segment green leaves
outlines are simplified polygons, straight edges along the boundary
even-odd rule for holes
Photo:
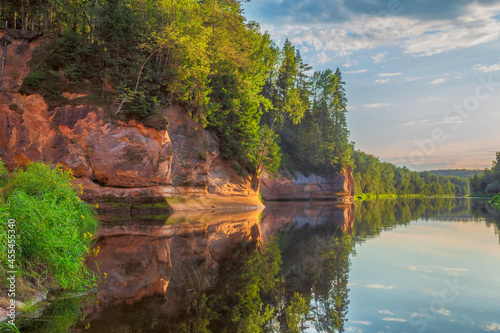
[[[22,282],[31,279],[38,281],[46,288],[83,289],[92,286],[94,278],[84,265],[84,256],[89,253],[92,237],[98,223],[93,208],[78,198],[71,183],[73,173],[57,168],[53,169],[42,163],[31,163],[25,171],[20,169],[15,172],[9,180],[3,191],[4,200],[1,204],[0,215],[16,220],[16,265],[21,274]],[[26,282],[19,285],[29,288]],[[7,225],[2,222],[2,229]]]

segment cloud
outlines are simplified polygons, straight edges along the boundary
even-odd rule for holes
[[[386,56],[389,54],[386,50],[385,52],[379,53],[374,56],[370,57],[372,58],[374,63],[377,64],[385,60]]]
[[[378,312],[381,314],[386,314],[394,316],[392,315],[394,315],[391,311],[387,310],[379,310]]]
[[[484,65],[479,64],[475,65],[471,68],[474,70],[480,71],[486,73],[500,70],[500,64],[488,65]]]
[[[357,328],[352,326],[345,329],[345,331],[349,332],[358,333],[362,333],[364,332],[363,329],[359,328]]]
[[[500,331],[500,324],[496,323],[497,322],[493,322],[485,326],[481,326],[482,329],[488,332],[495,332]]]
[[[353,60],[349,58],[347,54],[346,56],[348,57],[347,61],[347,62],[342,65],[343,67],[350,68],[350,67],[359,65],[359,62],[357,60]]]
[[[414,81],[418,79],[418,77],[407,77],[404,79],[409,82]]]
[[[377,84],[384,84],[390,81],[390,79],[377,79],[379,80],[375,80],[374,83]]]
[[[380,77],[390,77],[402,75],[404,73],[381,73],[377,75]]]
[[[367,69],[360,69],[358,70],[348,71],[344,73],[350,74],[353,74],[364,73],[368,71]]]
[[[367,326],[372,325],[372,323],[368,321],[354,321],[350,320],[349,322],[355,324],[365,325]]]
[[[470,272],[470,270],[469,269],[461,268],[450,268],[440,267],[441,270],[448,271],[457,271],[466,272]]]
[[[431,122],[427,119],[426,119],[419,121],[411,121],[404,123],[398,124],[398,126],[433,126],[448,125],[452,125],[466,123],[470,121],[468,120],[461,119],[458,117],[454,117],[453,119]]]
[[[384,103],[374,103],[370,104],[366,104],[362,105],[362,107],[369,108],[380,108],[388,106],[390,106],[390,104]]]
[[[390,290],[394,288],[393,286],[387,286],[379,284],[370,284],[365,286],[366,288],[377,289],[383,289]]]
[[[446,5],[427,1],[419,2],[415,5],[410,2],[405,2],[403,11],[395,15],[378,15],[368,8],[387,8],[387,2],[380,0],[362,1],[356,6],[349,1],[335,0],[330,1],[312,0],[290,0],[279,2],[263,0],[254,0],[246,6],[262,23],[262,29],[269,31],[275,40],[283,41],[288,38],[299,47],[305,46],[312,51],[320,52],[332,51],[338,56],[346,56],[355,51],[371,49],[382,46],[401,48],[404,53],[419,56],[428,56],[458,49],[466,48],[500,39],[497,16],[500,12],[500,3],[496,1],[486,1],[460,0]],[[389,54],[386,50],[372,57],[374,64],[382,63]],[[440,14],[436,7],[445,9],[445,14]],[[260,13],[255,8],[262,8]]]
[[[412,271],[416,271],[419,269],[415,266],[406,266],[407,269]]]
[[[382,320],[386,321],[401,322],[405,322],[408,320],[401,318],[387,317],[383,317],[385,318],[382,318]]]
[[[444,78],[439,78],[434,80],[428,83],[433,84],[435,85],[440,84],[446,81],[445,80]]]
[[[428,267],[419,267],[413,266],[409,265],[411,266],[404,266],[404,268],[409,269],[407,270],[423,273],[428,274],[434,272]],[[410,124],[408,123],[404,123],[406,124],[400,124],[400,126],[412,126],[407,124]],[[415,124],[417,124],[414,122],[410,122],[410,123]]]
[[[464,272],[470,272],[470,270],[463,268],[452,268],[440,267],[438,268],[446,272],[451,275],[456,276],[460,276],[463,275],[459,273]]]
[[[332,61],[332,58],[328,57],[325,52],[322,52],[318,53],[316,62],[317,64],[321,64],[326,63]]]
[[[437,313],[442,315],[445,316],[450,316],[451,312],[449,310],[442,308],[441,308],[435,312],[437,312]]]

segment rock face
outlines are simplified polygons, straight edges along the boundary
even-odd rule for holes
[[[102,109],[89,105],[59,107],[49,111],[42,97],[38,95],[23,96],[17,93],[0,95],[0,132],[5,134],[0,137],[0,152],[2,160],[10,168],[27,165],[31,161],[41,160],[72,169],[77,180],[84,188],[83,198],[88,201],[103,203],[106,208],[106,203],[136,205],[147,203],[166,203],[173,210],[257,207],[263,206],[258,199],[258,180],[251,176],[239,177],[227,161],[221,160],[216,142],[206,130],[183,114],[183,110],[177,106],[163,109],[171,125],[168,131],[146,127],[134,121],[113,123],[104,120]],[[16,111],[8,106],[16,103]]]
[[[2,51],[2,58],[5,43],[7,43],[6,63],[5,62],[3,83],[1,87],[1,92],[17,92],[21,85],[25,77],[29,74],[30,70],[28,63],[32,56],[35,49],[43,42],[43,38],[36,38],[39,36],[36,33],[21,39],[16,39],[16,37],[9,33],[0,32],[0,48]],[[11,32],[15,33],[18,31],[13,31]]]
[[[11,36],[0,32],[0,39],[8,41],[3,86],[0,96],[0,159],[12,170],[19,166],[24,166],[33,161],[43,161],[72,169],[76,178],[75,183],[84,185],[83,199],[92,202],[99,202],[102,208],[115,208],[121,205],[130,208],[147,204],[156,208],[166,208],[178,210],[263,207],[258,198],[259,181],[256,176],[239,177],[228,162],[222,159],[216,142],[210,134],[186,115],[182,107],[174,106],[161,110],[170,123],[168,131],[147,127],[133,120],[126,122],[108,120],[102,109],[92,105],[66,106],[49,110],[47,104],[40,95],[23,96],[17,92],[24,78],[30,71],[28,64],[34,50],[42,41],[17,40]],[[65,98],[72,99],[81,95],[64,93]]]
[[[264,175],[261,180],[260,190],[263,199],[269,201],[309,200],[352,200],[354,195],[354,181],[352,175],[352,170],[350,166],[346,170],[342,170],[339,174],[332,177],[321,177],[313,174],[307,177],[299,173],[294,174],[292,178],[281,175],[277,178],[272,178],[268,175]]]

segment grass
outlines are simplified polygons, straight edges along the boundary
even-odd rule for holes
[[[359,201],[368,200],[382,199],[397,198],[415,198],[425,196],[421,194],[408,194],[404,195],[390,194],[367,194],[363,193],[361,194],[357,194],[354,196],[355,200]]]
[[[1,324],[0,322],[0,333],[20,333],[19,329],[13,324],[11,324],[6,322],[2,322]]]
[[[0,200],[0,260],[4,268],[13,263],[17,272],[17,282],[16,299],[28,303],[38,292],[57,289],[84,290],[95,286],[96,278],[85,266],[84,258],[90,251],[93,237],[98,225],[94,208],[80,200],[70,182],[73,178],[71,171],[65,171],[58,167],[53,169],[49,166],[42,163],[32,163],[24,170],[18,169],[5,181]],[[10,230],[15,230],[15,246],[8,246],[8,235],[13,234]],[[7,251],[15,249],[15,260],[7,256]],[[9,229],[7,219],[15,219],[15,226]],[[2,269],[0,273],[0,279],[6,282],[6,271]],[[0,289],[6,293],[6,284],[1,284]],[[0,179],[3,172],[0,164]]]
[[[499,193],[493,197],[490,202],[494,208],[499,209],[500,209],[500,193]]]

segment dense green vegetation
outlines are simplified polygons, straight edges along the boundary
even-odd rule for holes
[[[477,173],[478,175],[483,173],[482,172],[481,170],[456,169],[447,169],[445,170],[429,170],[430,173],[439,176],[456,176],[456,177],[469,179]]]
[[[92,235],[96,230],[98,222],[93,208],[78,198],[71,184],[72,173],[58,168],[53,169],[42,163],[32,163],[25,170],[17,169],[9,179],[5,180],[0,200],[0,238],[1,258],[2,268],[13,264],[18,273],[16,300],[29,300],[36,292],[57,289],[83,290],[93,286],[95,282],[93,274],[89,272],[84,264],[84,256],[88,254],[92,239]],[[5,282],[7,271],[2,269],[0,273],[0,279]],[[11,229],[7,223],[8,219],[16,221]],[[2,282],[1,291],[6,293],[6,286]],[[12,242],[12,237],[15,233],[15,242]],[[15,254],[15,258],[6,254]]]
[[[496,208],[500,208],[500,193],[498,194],[494,197],[491,199],[490,203]]]
[[[485,169],[482,175],[476,174],[470,179],[472,193],[476,195],[487,195],[492,196],[500,193],[500,152],[496,152],[496,159],[492,163],[492,167],[489,169]]]
[[[278,169],[283,154],[285,168],[319,172],[326,174],[344,168],[349,161],[351,148],[346,123],[346,98],[340,71],[325,70],[308,77],[305,73],[312,68],[303,62],[299,52],[288,40],[281,49],[272,41],[267,33],[261,33],[257,23],[245,21],[239,1],[150,0],[60,1],[23,0],[5,2],[1,16],[14,28],[13,19],[17,17],[15,26],[24,30],[43,30],[50,39],[32,58],[32,73],[25,79],[21,92],[26,93],[42,93],[51,107],[88,100],[106,107],[110,117],[137,118],[152,126],[166,127],[165,121],[160,115],[161,106],[181,104],[189,115],[204,125],[218,138],[223,156],[239,163],[246,171],[260,173],[263,169],[274,174]],[[69,101],[62,96],[63,90],[90,94],[82,100]]]
[[[353,177],[357,194],[366,193],[379,195],[384,194],[411,195],[410,194],[428,195],[445,196],[464,196],[469,194],[469,183],[467,179],[454,176],[437,176],[429,172],[422,172],[420,173],[411,171],[405,167],[401,168],[387,162],[382,162],[376,157],[358,150],[353,153],[354,171]]]

